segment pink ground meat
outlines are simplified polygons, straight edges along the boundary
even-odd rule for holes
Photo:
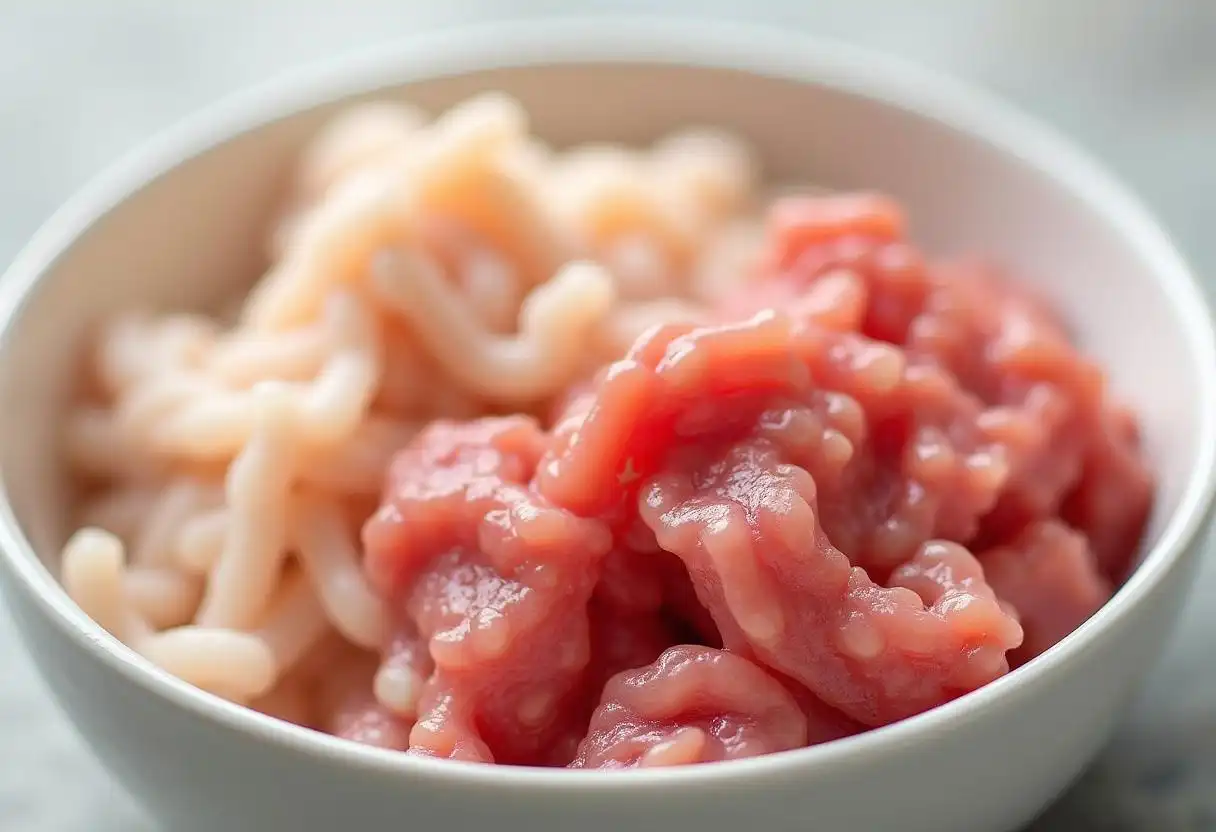
[[[660,325],[558,403],[549,429],[525,415],[433,424],[394,458],[380,510],[364,529],[365,570],[401,620],[381,660],[419,679],[414,707],[393,713],[366,701],[350,710],[344,734],[423,755],[512,764],[623,768],[728,760],[826,742],[917,714],[979,688],[1051,647],[1100,607],[1128,570],[1152,505],[1153,488],[1134,418],[1110,397],[1101,369],[1079,352],[1047,306],[981,264],[929,262],[907,241],[901,210],[884,196],[861,195],[780,200],[771,211],[768,244],[743,292],[717,309],[715,325]]]
[[[727,760],[802,747],[806,744],[806,719],[793,697],[780,683],[747,660],[728,652],[703,647],[682,645],[670,648],[650,665],[616,675],[608,683],[572,766],[578,768],[622,768],[676,765]]]
[[[388,501],[366,528],[367,568],[379,587],[403,610],[427,644],[434,671],[421,690],[409,747],[418,754],[479,761],[530,764],[540,763],[564,730],[563,717],[578,710],[576,694],[590,654],[588,603],[612,539],[604,522],[577,517],[548,503],[528,486],[544,437],[531,419],[509,417],[462,424],[436,423],[394,461]]]
[[[1088,541],[1082,534],[1055,520],[1032,523],[1008,543],[979,555],[986,577],[997,594],[1016,611],[1025,635],[1022,645],[1010,653],[1010,663],[1016,666],[1048,649],[1082,623],[1108,600],[1112,592],[1110,582],[1100,574]]]

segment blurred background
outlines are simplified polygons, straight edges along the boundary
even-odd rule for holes
[[[982,83],[1065,131],[1117,172],[1152,206],[1203,276],[1216,270],[1216,110],[1216,0],[597,0],[460,0],[445,4],[408,0],[286,0],[183,2],[137,0],[0,0],[0,262],[7,263],[44,218],[87,178],[146,137],[216,98],[293,66],[395,37],[475,21],[615,13],[679,14],[774,24],[884,49]],[[1034,827],[1034,831],[1185,832],[1216,829],[1216,572],[1210,557],[1177,636],[1114,743],[1095,767]],[[0,615],[0,829],[54,832],[152,832],[130,800],[110,782],[57,712],[19,647],[7,619]]]

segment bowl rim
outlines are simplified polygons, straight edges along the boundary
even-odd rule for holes
[[[20,528],[0,470],[0,562],[17,588],[76,645],[126,680],[193,714],[296,755],[307,755],[371,774],[413,778],[421,784],[606,791],[716,786],[746,778],[861,764],[977,717],[996,702],[1026,696],[1066,670],[1070,661],[1152,595],[1209,522],[1216,493],[1216,336],[1205,295],[1180,254],[1147,209],[1118,180],[1053,130],[980,89],[905,60],[857,46],[762,25],[661,16],[586,16],[559,20],[492,22],[415,34],[298,67],[219,100],[140,145],[92,179],[45,222],[0,278],[0,351],[10,347],[15,323],[40,281],[85,233],[147,184],[223,142],[305,110],[412,82],[498,68],[582,64],[643,64],[731,70],[823,86],[932,119],[1021,160],[1084,201],[1105,222],[1128,238],[1149,264],[1201,369],[1194,382],[1200,410],[1200,446],[1179,504],[1154,547],[1112,599],[1079,628],[1028,665],[954,701],[908,719],[835,742],[717,765],[613,773],[449,763],[363,746],[280,721],[208,694],[156,667],[107,634],[76,606],[40,559]]]

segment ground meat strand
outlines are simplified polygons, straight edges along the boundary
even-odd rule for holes
[[[841,329],[853,328],[868,336],[903,347],[911,364],[930,364],[954,375],[963,389],[983,402],[982,428],[1007,449],[1008,477],[997,504],[983,518],[976,545],[991,546],[1016,534],[1028,524],[1061,514],[1092,537],[1097,560],[1109,580],[1123,579],[1152,505],[1153,479],[1140,449],[1134,421],[1111,399],[1101,369],[1072,344],[1065,326],[1044,301],[982,263],[965,259],[929,264],[905,241],[905,222],[898,207],[882,196],[847,194],[823,197],[794,197],[775,202],[769,216],[769,256],[755,283],[744,290],[740,311],[750,312],[775,299],[797,316],[818,291],[836,297],[834,325]]]
[[[912,555],[919,543],[932,536],[964,541],[974,534],[981,517],[996,503],[1005,474],[1004,448],[984,431],[980,402],[959,389],[950,376],[932,366],[908,366],[895,349],[862,336],[819,329],[767,311],[742,322],[703,328],[663,328],[640,340],[631,354],[605,371],[596,390],[577,399],[577,413],[560,421],[551,450],[539,467],[537,486],[550,500],[584,516],[625,516],[639,479],[658,471],[666,454],[684,442],[701,444],[793,418],[787,433],[813,435],[823,430],[837,469],[816,471],[824,528],[837,547],[881,578]]]
[[[988,581],[1000,598],[1016,610],[1025,634],[1024,644],[1010,654],[1011,665],[1018,666],[1047,650],[1083,623],[1109,599],[1112,593],[1111,585],[1101,573],[1086,538],[1078,532],[1055,520],[1033,523],[1006,544],[980,554],[979,558]]]
[[[891,589],[877,585],[831,543],[816,520],[816,485],[808,470],[785,461],[786,455],[770,440],[757,438],[730,445],[716,453],[689,453],[647,484],[640,509],[662,545],[686,561],[699,597],[715,618],[727,649],[742,650],[799,681],[824,702],[866,725],[881,725],[926,710],[991,681],[1008,670],[1004,652],[1021,643],[1021,628],[999,605],[974,559],[960,545],[941,542],[924,544],[911,561],[896,571]]]
[[[806,744],[806,719],[792,696],[781,684],[744,658],[710,648],[682,645],[669,648],[651,665],[618,675],[609,682],[572,766],[576,768],[627,768],[680,765],[743,758],[801,747]]]
[[[538,764],[577,713],[576,691],[590,655],[587,604],[598,577],[599,563],[612,544],[604,524],[576,517],[548,503],[526,485],[545,438],[530,419],[512,417],[484,419],[461,425],[434,423],[395,459],[385,504],[364,529],[367,568],[379,587],[398,604],[425,640],[436,670],[421,689],[409,747],[412,753],[489,762]]]
[[[1111,407],[1103,415],[1102,421],[1087,447],[1080,480],[1061,506],[1061,516],[1072,526],[1085,534],[1099,567],[1108,580],[1117,583],[1126,579],[1153,506],[1155,480],[1141,452],[1139,430],[1132,413],[1122,407]]]

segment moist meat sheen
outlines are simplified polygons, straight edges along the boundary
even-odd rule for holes
[[[481,438],[477,457],[494,468],[496,422],[480,421],[425,433],[396,459],[382,511],[365,529],[368,568],[377,573],[415,563],[418,541],[455,498],[467,511],[489,564],[503,536],[527,553],[506,566],[465,573],[483,607],[456,615],[465,632],[476,632],[489,605],[506,627],[520,601],[502,586],[548,569],[565,575],[556,594],[533,591],[547,613],[538,629],[512,631],[509,668],[483,664],[476,677],[509,712],[523,679],[554,679],[552,657],[578,656],[577,671],[599,678],[627,665],[607,681],[572,766],[631,767],[729,759],[806,745],[806,721],[787,688],[859,730],[911,716],[976,689],[1051,646],[1098,609],[1126,568],[1149,504],[1150,484],[1125,413],[1107,404],[1101,373],[1073,348],[1051,312],[980,265],[930,265],[903,239],[898,209],[881,197],[850,196],[779,201],[772,209],[769,249],[754,278],[760,296],[784,301],[754,312],[724,304],[712,326],[656,325],[565,409],[521,470],[517,508],[494,515],[452,484],[470,467],[439,450],[454,430]],[[678,559],[724,650],[662,641],[707,630],[658,578],[672,554]],[[587,610],[619,617],[616,650],[590,650]],[[477,688],[448,687],[441,723],[454,726],[463,707],[477,707]],[[431,561],[410,592],[454,583],[449,553]],[[566,684],[539,693],[549,719],[563,720]],[[1137,533],[1088,539],[1100,513]],[[460,725],[479,742],[500,724],[489,715]],[[605,551],[615,546],[617,562],[630,557],[637,573],[624,579]],[[533,731],[526,706],[515,717],[515,738]],[[1102,481],[1086,473],[1098,466],[1127,469]],[[635,549],[640,522],[652,544]],[[445,484],[420,492],[420,478]],[[545,517],[545,533],[525,529]]]

